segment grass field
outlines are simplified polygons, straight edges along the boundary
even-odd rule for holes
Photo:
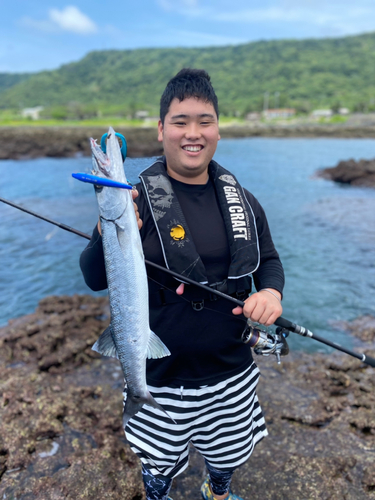
[[[144,120],[136,119],[128,119],[123,117],[113,116],[100,117],[78,120],[69,119],[65,120],[49,119],[43,119],[33,120],[29,118],[23,118],[19,116],[5,112],[0,112],[0,126],[17,127],[17,126],[54,127],[96,127],[106,127],[110,126],[117,127],[129,127],[140,128],[147,127],[156,128],[158,123],[157,119],[148,119]],[[250,124],[259,123],[273,125],[278,125],[303,123],[336,124],[344,123],[348,120],[348,116],[335,115],[330,118],[321,118],[318,120],[311,120],[307,115],[286,119],[261,120],[258,122],[250,122],[242,118],[221,116],[219,122],[220,126],[245,126]]]

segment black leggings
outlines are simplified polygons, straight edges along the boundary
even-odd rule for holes
[[[146,500],[167,500],[172,484],[172,478],[162,475],[154,476],[146,466],[142,463],[142,475],[146,493]],[[213,468],[205,459],[206,466],[209,473],[211,489],[215,495],[222,495],[228,492],[229,490],[231,479],[235,469],[227,470],[220,470]]]

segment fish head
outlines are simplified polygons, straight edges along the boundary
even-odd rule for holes
[[[112,180],[126,184],[127,182],[124,170],[120,147],[118,140],[112,127],[110,127],[107,136],[107,151],[105,154],[94,139],[90,138],[90,143],[92,154],[92,173],[99,177],[108,178]],[[109,220],[115,220],[122,215],[131,197],[130,192],[125,192],[126,190],[119,189],[111,187],[95,186],[96,194],[99,206],[100,215]]]

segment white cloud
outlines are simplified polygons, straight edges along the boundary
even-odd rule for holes
[[[55,9],[50,9],[49,14],[50,20],[62,29],[62,30],[74,32],[80,34],[88,34],[97,32],[97,26],[90,18],[80,11],[77,7],[73,6],[68,6],[61,10]]]
[[[83,35],[92,34],[98,32],[98,28],[94,21],[93,21],[76,7],[71,5],[59,10],[54,8],[49,10],[49,15],[48,19],[40,20],[33,19],[29,17],[23,17],[20,21],[21,25],[33,28],[39,31],[50,33],[58,31],[67,31]]]

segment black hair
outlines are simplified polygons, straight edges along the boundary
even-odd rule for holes
[[[165,117],[169,110],[170,105],[173,99],[177,98],[180,102],[187,98],[194,97],[201,99],[212,104],[215,110],[218,119],[219,116],[218,100],[212,85],[210,77],[205,70],[199,69],[183,68],[169,81],[161,97],[160,104],[160,118],[163,125]]]

